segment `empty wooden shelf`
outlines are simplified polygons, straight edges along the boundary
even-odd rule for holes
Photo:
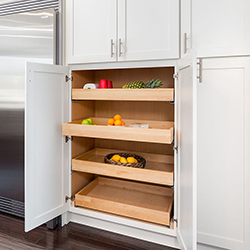
[[[108,118],[102,118],[90,117],[96,125],[82,125],[81,123],[83,119],[64,124],[62,126],[62,134],[65,135],[75,136],[96,138],[111,139],[133,141],[150,142],[167,144],[171,144],[173,140],[173,134],[174,122],[156,121],[136,120],[122,119],[126,123],[126,127],[114,126],[107,126]],[[132,123],[145,123],[149,124],[149,129],[139,128],[132,128],[127,126]]]
[[[86,89],[74,88],[76,89],[72,89],[72,99],[75,100],[109,100],[116,101],[114,100],[121,101],[173,101],[174,99],[174,89],[172,88],[149,89]]]
[[[162,186],[149,184],[145,184],[114,179],[108,178],[98,177],[75,195],[75,202],[76,206],[79,206],[128,217],[155,223],[170,226],[170,216],[172,208],[174,195],[174,190],[170,188]]]
[[[96,148],[81,155],[72,160],[72,170],[77,171],[95,174],[114,177],[133,180],[165,185],[173,186],[174,166],[174,157],[166,155],[151,154],[139,152],[109,149]],[[147,162],[145,168],[138,168],[122,166],[104,163],[104,158],[107,154],[114,153],[118,153],[121,152],[133,153],[139,155],[145,158]]]

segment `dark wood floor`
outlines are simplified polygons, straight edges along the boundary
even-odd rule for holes
[[[151,243],[112,233],[73,223],[70,223],[66,226],[62,228],[58,228],[55,230],[49,230],[44,225],[28,233],[24,233],[24,221],[19,218],[1,213],[0,214],[0,250],[24,250],[43,249],[78,250],[151,250],[174,250],[174,249]]]

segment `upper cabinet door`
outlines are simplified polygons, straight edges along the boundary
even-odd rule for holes
[[[77,63],[107,62],[116,61],[116,40],[117,18],[117,0],[66,0],[66,23],[65,21],[66,28],[66,63],[70,64]]]
[[[186,1],[181,1],[181,8],[180,29],[181,27],[180,36],[180,50],[181,58],[187,53],[189,52],[191,39],[191,0],[184,0]]]
[[[192,0],[192,48],[197,51],[197,57],[204,57],[226,56],[241,55],[250,55],[250,17],[249,13],[250,7],[250,0],[219,0],[221,1],[213,0],[208,1],[206,0]]]
[[[179,58],[179,1],[173,0],[118,0],[118,60],[121,61],[147,60]]]
[[[196,135],[197,125],[197,88],[196,57],[192,54],[188,54],[178,62],[178,81],[176,91],[177,118],[176,129],[176,137],[178,150],[177,155],[178,176],[177,183],[178,196],[177,203],[178,217],[177,236],[182,249],[189,250],[197,250],[197,207],[197,192],[196,188],[197,160],[197,140]]]
[[[65,196],[69,194],[69,145],[65,143],[65,139],[62,135],[62,124],[69,121],[70,84],[65,82],[65,76],[68,71],[68,67],[32,63],[28,63],[26,71],[26,90],[25,113],[25,232],[29,231],[38,226],[64,213],[68,210],[68,206],[65,202]]]

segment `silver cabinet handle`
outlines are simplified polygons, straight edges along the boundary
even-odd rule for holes
[[[119,42],[119,57],[123,56],[122,55],[122,50],[121,52],[122,48],[122,41],[120,37]]]
[[[111,39],[111,57],[115,56],[114,55],[114,41],[115,40]]]
[[[185,33],[184,36],[184,54],[188,53],[187,52],[187,33]]]

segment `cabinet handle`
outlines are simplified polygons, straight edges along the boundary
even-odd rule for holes
[[[184,54],[188,53],[187,52],[187,33],[185,33],[184,36]]]
[[[115,56],[114,55],[114,41],[115,40],[111,39],[111,57]]]
[[[122,55],[122,50],[121,52],[122,48],[122,41],[120,37],[119,42],[119,57],[123,56]]]

